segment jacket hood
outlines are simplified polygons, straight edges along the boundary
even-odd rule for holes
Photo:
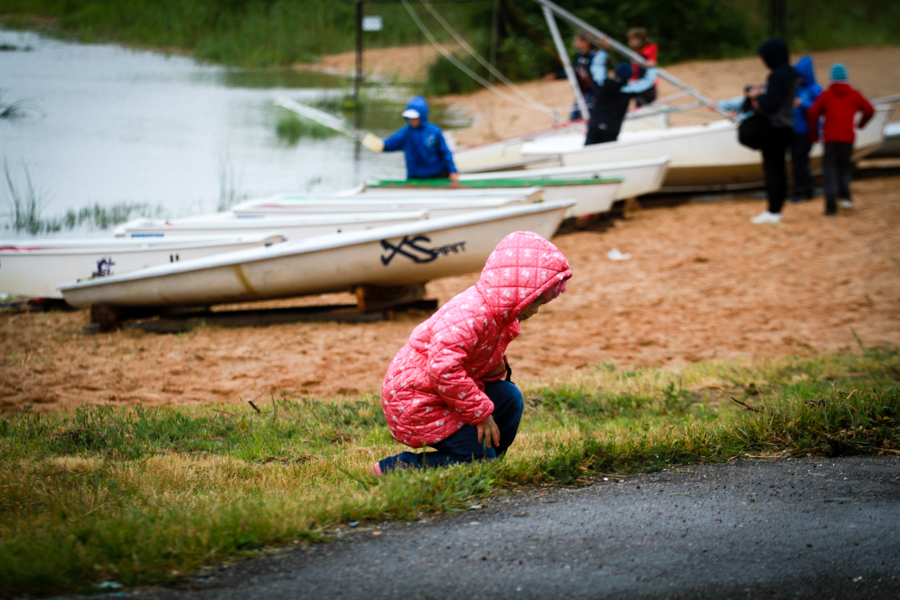
[[[781,66],[789,64],[789,51],[787,45],[783,40],[776,38],[772,38],[761,45],[758,50],[758,53],[768,68],[773,70]]]
[[[417,96],[410,100],[405,109],[413,109],[419,112],[422,123],[428,120],[429,109],[425,98],[421,96]]]
[[[805,57],[801,58],[794,67],[794,70],[801,79],[804,86],[809,86],[817,83],[816,82],[814,68],[812,58],[806,55]]]
[[[844,82],[832,82],[829,87],[829,91],[839,97],[843,97],[851,93],[851,86]]]
[[[567,260],[557,247],[537,234],[530,232],[514,232],[502,240],[488,258],[480,278],[475,287],[484,298],[494,318],[500,323],[512,322],[526,306],[548,291],[551,298],[564,288],[564,282],[572,276]]]

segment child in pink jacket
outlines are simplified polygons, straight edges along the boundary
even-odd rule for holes
[[[384,381],[382,403],[391,433],[400,442],[413,448],[431,447],[435,450],[421,453],[405,452],[381,460],[371,468],[373,474],[380,475],[393,469],[411,467],[433,467],[494,458],[503,455],[515,439],[524,405],[521,392],[510,380],[504,350],[519,333],[520,323],[538,312],[539,307],[565,291],[566,281],[572,276],[566,257],[551,243],[533,232],[516,232],[503,239],[488,259],[478,282],[452,299],[427,320],[414,329],[409,340],[391,362]]]

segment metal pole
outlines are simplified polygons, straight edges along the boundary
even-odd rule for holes
[[[358,0],[356,8],[356,72],[354,86],[354,105],[358,108],[359,100],[359,91],[363,75],[363,33],[362,29],[363,17],[363,10],[364,0]]]
[[[491,35],[490,54],[489,61],[492,67],[496,67],[496,54],[498,38],[499,15],[500,9],[500,4],[502,0],[495,0],[493,8],[492,21]],[[492,70],[489,81],[493,84],[495,81],[495,77]]]
[[[580,87],[579,82],[569,59],[566,47],[561,36],[552,11],[548,7],[544,6],[542,8],[550,30],[553,40],[567,76],[572,87],[581,116],[587,122],[590,117],[588,108]]]
[[[769,5],[769,37],[784,37],[786,34],[786,3],[782,0],[770,0]]]
[[[589,24],[549,0],[535,0],[543,7],[550,10],[555,14],[574,26],[594,36],[599,40],[608,41],[611,46],[621,53],[642,65],[647,66],[646,59]],[[726,111],[721,110],[710,100],[692,88],[688,86],[661,68],[656,67],[661,78],[688,92],[706,105],[725,117],[729,116]]]

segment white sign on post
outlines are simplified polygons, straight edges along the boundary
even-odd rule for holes
[[[367,16],[363,18],[362,25],[362,31],[381,31],[383,27],[383,22],[381,16]]]

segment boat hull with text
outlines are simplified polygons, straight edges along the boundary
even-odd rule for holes
[[[77,307],[101,304],[113,307],[155,307],[194,306],[350,291],[362,286],[386,287],[420,284],[438,278],[479,271],[494,248],[509,233],[525,230],[535,232],[549,239],[555,232],[572,202],[561,201],[528,204],[339,234],[328,235],[153,268],[134,273],[63,285],[60,289],[67,303]]]
[[[267,233],[227,237],[180,237],[174,238],[46,239],[0,242],[0,292],[24,297],[62,299],[62,295],[56,287],[64,282],[129,272],[158,265],[173,263],[239,250],[283,242],[282,234]]]

